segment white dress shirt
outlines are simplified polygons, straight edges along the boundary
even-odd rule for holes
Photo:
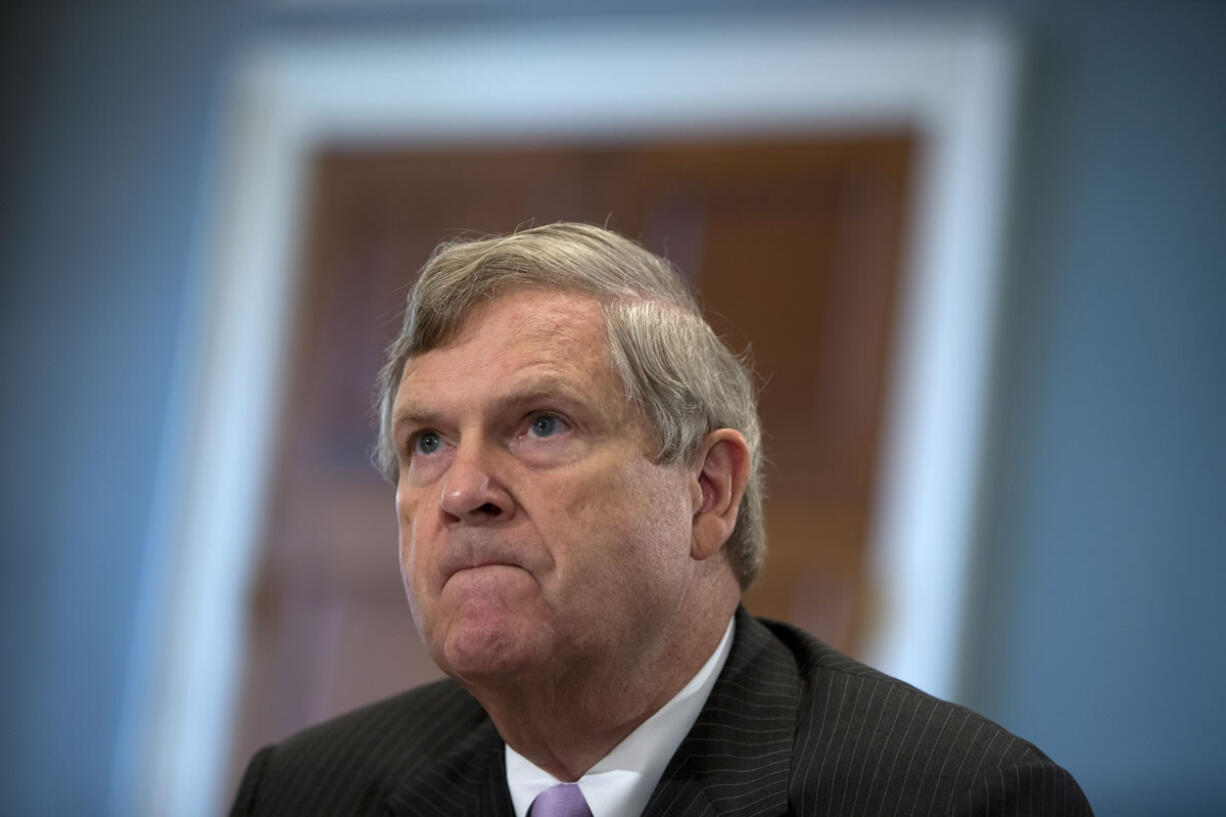
[[[732,642],[734,623],[730,620],[723,637],[713,653],[690,681],[668,702],[633,731],[577,781],[594,817],[637,817],[641,814],[669,761],[698,717],[726,661]],[[516,817],[525,817],[534,799],[545,789],[563,782],[541,769],[507,745],[504,750],[507,780]]]

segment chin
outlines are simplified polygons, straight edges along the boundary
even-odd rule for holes
[[[458,680],[512,677],[548,660],[552,633],[548,608],[539,597],[535,582],[525,581],[526,573],[520,569],[493,568],[465,572],[452,578],[428,611],[425,630],[432,657],[442,670]]]
[[[436,661],[445,673],[460,681],[475,682],[514,678],[541,664],[543,651],[535,639],[525,639],[518,633],[508,632],[503,628],[464,628],[449,634]]]
[[[487,611],[468,610],[449,622],[432,645],[431,651],[436,662],[443,671],[457,680],[474,682],[498,679],[511,679],[546,662],[550,653],[547,634],[550,629],[539,622],[512,615],[507,610]]]

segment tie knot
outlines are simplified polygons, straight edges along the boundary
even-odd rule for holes
[[[529,817],[593,817],[578,785],[570,783],[553,786],[543,791],[535,798],[529,811]]]

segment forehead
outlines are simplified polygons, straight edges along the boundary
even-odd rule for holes
[[[407,360],[396,402],[423,400],[444,391],[493,391],[509,387],[522,380],[565,381],[579,387],[588,386],[600,389],[620,382],[612,371],[603,314],[599,302],[589,296],[564,292],[528,290],[506,294],[471,311],[448,343]]]

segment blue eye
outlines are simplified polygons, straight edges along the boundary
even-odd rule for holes
[[[413,453],[426,455],[435,453],[442,447],[442,440],[439,434],[433,431],[424,431],[417,435],[413,443]]]
[[[529,431],[531,435],[540,438],[549,437],[567,430],[568,427],[562,419],[552,414],[539,414],[533,418],[530,424]]]

